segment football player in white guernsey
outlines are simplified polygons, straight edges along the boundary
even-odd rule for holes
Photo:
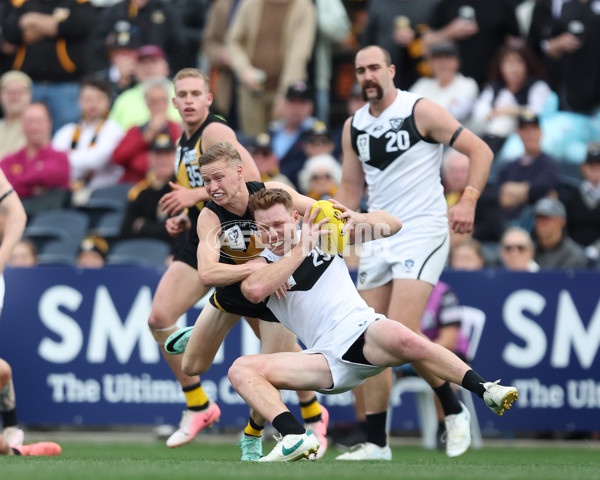
[[[282,402],[279,389],[317,390],[327,394],[347,391],[388,367],[411,362],[413,366],[460,385],[481,397],[494,413],[502,415],[518,396],[517,388],[501,386],[496,382],[487,382],[449,350],[414,332],[400,323],[375,312],[358,294],[341,256],[325,254],[319,247],[320,229],[329,219],[314,223],[320,208],[306,211],[300,235],[295,234],[299,216],[288,193],[279,189],[262,190],[252,194],[249,205],[260,231],[263,243],[269,248],[261,254],[271,263],[255,271],[242,282],[242,293],[253,303],[264,302],[283,324],[293,331],[308,349],[298,352],[251,355],[238,358],[229,370],[231,384],[247,403],[279,431],[278,444],[262,461],[293,461],[307,456],[318,448],[318,442],[310,430],[304,429]],[[399,231],[402,225],[398,218],[386,211],[374,211],[364,215],[348,211],[342,205],[335,205],[346,212],[341,215],[372,229],[381,224],[388,225],[388,234]],[[274,295],[284,283],[289,287],[284,295]]]
[[[360,50],[355,57],[355,70],[366,104],[345,122],[342,135],[343,155],[343,170],[341,184],[335,196],[336,200],[352,209],[357,209],[363,193],[363,186],[367,185],[369,211],[383,209],[401,218],[404,226],[401,232],[389,238],[375,241],[360,259],[357,287],[365,301],[376,310],[418,332],[421,318],[431,292],[445,265],[449,249],[449,228],[458,233],[472,232],[476,202],[486,183],[493,157],[491,150],[481,139],[465,128],[444,108],[418,95],[396,89],[394,85],[395,66],[390,63],[389,53],[378,46],[369,46]],[[386,432],[386,415],[392,384],[392,372],[388,370],[370,380],[354,395],[363,395],[367,422],[367,441],[351,451],[339,456],[339,460],[391,459]],[[459,402],[448,382],[420,370],[416,370],[434,389],[443,406],[447,431],[447,455],[453,457],[465,453],[471,442],[468,410]],[[470,158],[468,184],[459,202],[447,213],[440,177],[440,169],[443,145],[449,145]]]
[[[41,442],[27,445],[23,445],[24,433],[17,423],[16,401],[11,368],[8,363],[0,357],[0,422],[4,427],[0,434],[0,455],[60,455],[61,448],[58,444],[50,442]],[[4,304],[5,287],[3,273],[11,253],[15,246],[20,240],[23,234],[27,220],[27,216],[23,206],[17,194],[0,168],[0,215],[5,217],[3,234],[0,246],[0,314]]]

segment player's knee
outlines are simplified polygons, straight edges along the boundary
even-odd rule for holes
[[[248,384],[248,380],[257,373],[253,366],[253,362],[247,357],[238,357],[231,366],[228,371],[228,377],[232,385],[237,392],[239,388],[243,388],[243,384]]]
[[[193,357],[186,352],[183,356],[182,361],[182,370],[185,375],[192,376],[201,375],[205,373],[208,369],[210,367],[210,363],[208,363],[201,358],[197,357]]]
[[[164,328],[157,327],[152,325],[149,319],[149,325],[151,333],[154,338],[159,346],[163,346],[170,335],[180,328],[176,325],[172,325]]]
[[[413,332],[406,332],[405,334],[399,335],[396,339],[396,351],[401,354],[402,357],[414,361],[422,360],[426,354],[425,342],[428,341]]]

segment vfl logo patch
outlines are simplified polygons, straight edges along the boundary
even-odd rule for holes
[[[359,282],[360,284],[364,284],[366,282],[367,276],[367,272],[361,272],[359,276]]]
[[[364,161],[369,161],[370,159],[369,137],[369,133],[364,133],[357,136],[357,146],[359,157]]]
[[[394,132],[398,132],[401,128],[403,124],[404,120],[404,118],[391,118],[390,121],[391,128]]]
[[[407,273],[411,273],[412,269],[414,266],[414,260],[410,259],[405,261],[405,268]]]
[[[234,225],[234,226],[225,231],[225,242],[226,246],[232,250],[245,250],[246,246],[243,234],[239,225]]]

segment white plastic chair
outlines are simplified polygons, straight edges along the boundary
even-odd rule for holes
[[[417,414],[421,431],[422,445],[424,449],[436,449],[436,439],[438,424],[433,390],[426,381],[419,377],[398,377],[394,376],[393,385],[387,415],[387,430],[389,435],[394,407],[401,404],[401,395],[407,392],[416,394],[417,404]],[[472,362],[479,344],[486,319],[484,311],[468,306],[462,306],[463,311],[461,325],[461,329],[469,340],[469,348],[467,354],[467,359]],[[483,444],[480,428],[471,392],[459,386],[460,398],[470,413],[471,419],[471,431],[472,439],[471,448],[480,449]]]

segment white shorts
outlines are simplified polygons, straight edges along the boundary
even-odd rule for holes
[[[357,286],[358,290],[366,290],[376,288],[386,284],[395,279],[418,279],[434,285],[437,283],[447,261],[449,250],[449,230],[447,221],[444,217],[443,221],[435,221],[412,228],[404,228],[399,232],[391,237],[363,243],[359,266]]]
[[[324,355],[329,365],[333,380],[333,385],[331,388],[318,390],[320,393],[329,394],[341,393],[349,390],[361,384],[365,379],[375,375],[383,371],[387,367],[379,367],[371,365],[350,362],[342,359],[343,356],[364,332],[370,324],[377,320],[385,318],[383,315],[375,314],[372,317],[362,322],[358,328],[354,329],[348,329],[348,324],[344,323],[338,329],[326,337],[332,340],[325,343],[321,343],[312,348],[301,351],[305,354],[320,354]]]
[[[4,279],[3,274],[0,274],[0,310],[2,310],[3,309],[5,293],[5,283]]]

